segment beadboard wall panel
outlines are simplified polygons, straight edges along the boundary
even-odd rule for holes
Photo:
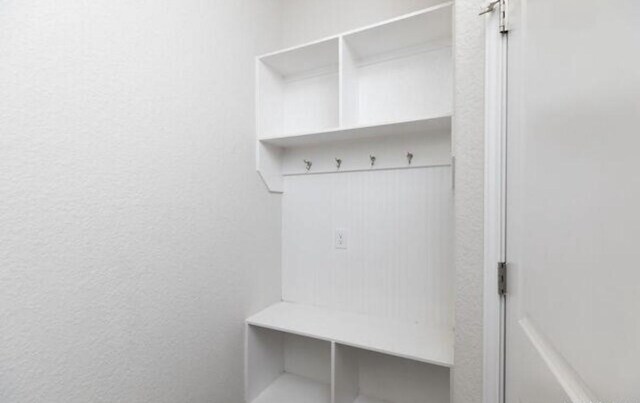
[[[285,301],[306,304],[345,311],[446,327],[452,327],[453,275],[451,166],[408,169],[294,176],[285,177],[283,201],[283,297]],[[347,249],[335,249],[334,244],[335,229],[344,229],[347,233]]]

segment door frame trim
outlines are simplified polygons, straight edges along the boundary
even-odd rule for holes
[[[484,198],[484,247],[483,350],[483,403],[505,403],[505,324],[506,298],[498,294],[497,268],[499,262],[506,261],[506,126],[507,106],[506,101],[507,85],[507,48],[508,34],[500,34],[500,21],[498,13],[490,13],[485,16],[485,123],[484,131],[485,143]]]

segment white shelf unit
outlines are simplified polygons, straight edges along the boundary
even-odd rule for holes
[[[450,129],[452,105],[452,3],[447,3],[394,19],[311,43],[257,57],[256,95],[257,169],[270,191],[283,192],[282,162],[291,148],[322,143],[418,133],[424,136]]]
[[[318,41],[257,57],[257,169],[270,191],[282,193],[282,300],[246,319],[246,403],[449,403],[449,372],[453,365],[453,168],[451,150],[452,82],[452,3],[448,3]],[[347,248],[335,244],[338,231],[346,237]]]
[[[256,403],[449,403],[449,368],[352,347],[335,341],[330,342],[272,330],[249,324],[247,328],[247,402]]]

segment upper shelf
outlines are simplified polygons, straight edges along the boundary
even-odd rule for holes
[[[452,45],[452,6],[447,3],[359,30],[344,34],[345,39],[358,59],[367,59],[376,57],[380,55],[396,52],[405,49],[409,49],[426,51]]]
[[[447,3],[371,26],[307,44],[264,55],[257,58],[257,89],[256,94],[257,134],[260,140],[291,136],[296,133],[318,134],[322,136],[323,132],[364,126],[387,125],[391,123],[422,120],[426,117],[438,117],[450,113],[452,94],[452,59],[451,50],[452,6]]]
[[[363,139],[382,136],[386,136],[392,133],[393,135],[416,134],[421,133],[423,134],[447,132],[451,131],[451,115],[397,122],[356,126],[344,128],[337,128],[314,132],[293,134],[279,137],[267,137],[260,139],[261,142],[286,148],[293,147],[309,146],[338,141]]]
[[[355,47],[360,57],[367,57],[400,49],[413,47],[430,43],[437,44],[451,44],[452,32],[452,10],[453,2],[448,2],[439,5],[377,23],[311,42],[258,56],[258,59],[267,62],[284,55],[295,56],[288,62],[284,58],[283,63],[297,64],[296,56],[303,56],[305,51],[316,49],[306,55],[314,58],[323,50],[328,59],[332,59],[330,42],[345,38]]]
[[[283,302],[274,305],[247,319],[247,324],[309,337],[336,342],[341,344],[441,366],[453,367],[453,332],[449,330],[437,329],[414,323],[407,323],[388,319],[343,312],[339,312],[311,306]]]

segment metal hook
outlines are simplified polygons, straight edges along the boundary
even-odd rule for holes
[[[372,155],[370,155],[370,163],[372,168],[374,166],[376,161],[376,157]]]
[[[492,1],[488,4],[484,6],[483,6],[478,15],[483,15],[488,13],[493,12],[500,2],[500,0],[494,0],[496,1]]]
[[[303,161],[305,165],[307,171],[311,170],[312,162],[305,159]]]
[[[410,165],[411,165],[413,157],[414,157],[413,153],[409,152],[408,151],[406,155],[409,166]]]
[[[336,165],[337,169],[340,169],[342,163],[342,159],[338,158],[335,158]]]

